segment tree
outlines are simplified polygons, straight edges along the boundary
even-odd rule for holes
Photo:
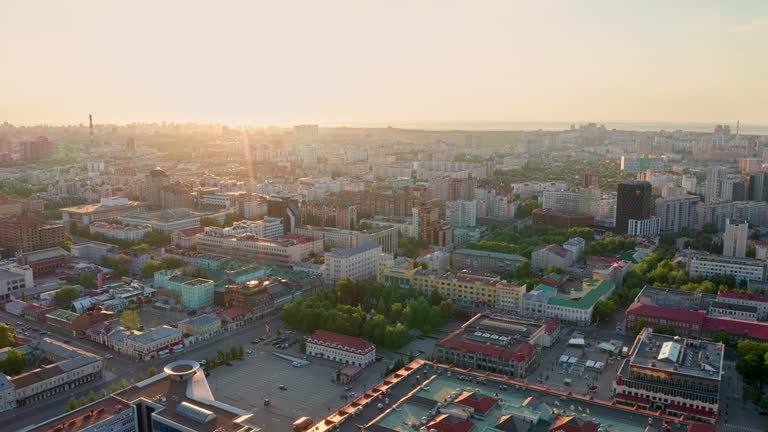
[[[88,405],[88,400],[84,394],[79,400],[78,404],[81,407]]]
[[[55,295],[54,300],[58,307],[62,309],[68,309],[72,306],[73,301],[79,298],[81,294],[79,289],[74,286],[65,286],[60,289],[56,291]]]
[[[184,267],[188,265],[187,261],[179,257],[171,255],[167,255],[162,258],[160,262],[163,268],[168,270],[173,269]]]
[[[97,397],[94,391],[95,390],[90,390],[89,395],[88,393],[88,398],[89,402],[95,402],[97,399]]]
[[[140,321],[140,317],[137,311],[129,309],[123,312],[120,316],[120,321],[123,326],[130,330],[139,330],[141,326]]]
[[[82,286],[87,289],[94,289],[98,288],[97,277],[95,274],[87,272],[81,272],[78,278],[78,284]]]
[[[171,238],[170,234],[158,231],[152,231],[144,235],[143,242],[153,247],[161,247],[166,246],[171,244]]]
[[[154,367],[150,367],[147,372],[148,377],[154,377],[156,374],[157,376],[157,369]]]
[[[14,335],[14,331],[12,327],[0,323],[0,348],[11,347],[16,346]]]
[[[102,389],[100,393],[100,398],[102,399],[107,397],[108,396],[108,392],[107,389]]]
[[[138,378],[138,381],[143,381],[145,380],[145,376],[143,372],[141,371],[140,371],[137,378]]]
[[[527,260],[515,266],[515,276],[519,279],[526,279],[531,277],[531,261]]]
[[[6,353],[6,357],[4,360],[0,360],[0,372],[1,372],[9,376],[14,376],[19,374],[25,369],[26,365],[26,360],[23,354],[19,351],[11,347]]]
[[[611,320],[618,309],[617,304],[610,300],[605,300],[603,301],[598,301],[595,305],[593,311],[593,320],[597,323]]]
[[[69,412],[77,409],[78,408],[78,404],[77,400],[73,397],[70,397],[68,401],[66,412]]]
[[[155,273],[164,269],[163,265],[159,262],[154,260],[148,260],[145,264],[141,270],[140,277],[144,279],[148,279],[153,277]]]
[[[204,227],[223,227],[223,225],[217,220],[213,218],[206,216],[204,216],[200,218],[200,225]]]
[[[715,333],[711,336],[713,341],[719,343],[723,343],[721,344],[728,345],[730,342],[730,336],[726,333],[722,331],[720,331]]]

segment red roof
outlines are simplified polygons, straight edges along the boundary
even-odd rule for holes
[[[549,429],[552,432],[598,432],[598,424],[588,420],[583,420],[573,416],[561,416],[563,415],[557,417],[555,421]]]
[[[243,316],[247,315],[251,311],[245,307],[241,306],[236,306],[223,310],[222,314],[225,319],[230,320]]]
[[[640,404],[650,405],[651,401],[649,398],[631,395],[623,393],[617,393],[615,397],[617,399]]]
[[[714,412],[696,408],[681,406],[683,405],[672,404],[667,405],[667,410],[670,410],[681,413],[689,414],[701,417],[710,418],[716,418],[716,413]]]
[[[663,307],[638,303],[633,303],[627,310],[627,314],[631,314],[643,317],[647,317],[661,319],[665,319],[680,322],[685,322],[702,324],[706,315],[706,311],[696,311]]]
[[[560,320],[558,316],[553,317],[555,318],[549,318],[544,322],[545,330],[548,334],[550,334],[554,332],[560,325]]]
[[[26,305],[22,308],[23,311],[35,313],[41,311],[46,310],[46,307],[43,306],[38,304],[31,303]]]
[[[474,412],[481,414],[487,414],[498,402],[498,400],[488,396],[486,396],[478,392],[466,392],[455,401],[455,403],[473,408]]]
[[[313,343],[325,345],[338,345],[337,349],[345,350],[343,349],[358,351],[367,352],[376,348],[373,344],[361,338],[352,336],[345,335],[325,330],[317,330],[308,338],[307,343]]]
[[[718,294],[719,297],[738,299],[755,301],[760,302],[768,302],[768,295],[763,295],[746,292],[741,292],[721,290]]]
[[[689,423],[688,432],[716,432],[718,427],[714,424],[696,422]]]
[[[513,359],[518,362],[522,362],[533,353],[534,347],[528,342],[523,342],[515,351],[495,346],[469,341],[460,336],[462,329],[458,329],[448,336],[438,342],[439,346],[453,350],[468,352],[479,353],[489,357],[496,358],[504,361],[508,361]]]
[[[744,321],[729,318],[715,317],[705,317],[703,325],[704,332],[710,334],[722,331],[733,336],[746,336],[759,339],[768,340],[768,323]]]
[[[190,237],[204,232],[205,227],[201,226],[196,226],[198,227],[191,227],[183,229],[178,231],[178,234],[181,235]]]
[[[431,430],[433,429],[439,432],[468,432],[474,428],[475,424],[469,421],[445,414],[437,416],[434,421],[426,425],[426,430]]]
[[[752,240],[752,242],[757,248],[757,246],[762,247],[768,247],[768,241],[762,240]]]

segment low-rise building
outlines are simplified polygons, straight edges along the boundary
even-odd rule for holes
[[[12,300],[12,298],[22,298],[26,289],[34,287],[33,269],[29,266],[24,266],[9,262],[4,265],[0,265],[0,302],[6,302]]]
[[[628,358],[623,361],[613,385],[613,389],[617,403],[662,411],[670,415],[685,417],[702,422],[715,423],[719,412],[720,388],[723,369],[724,346],[719,343],[652,333],[652,329],[646,327],[637,337]]]
[[[758,294],[747,292],[741,292],[722,290],[716,295],[719,302],[738,305],[755,307],[755,318],[759,321],[768,321],[768,295],[762,294]]]
[[[178,323],[178,329],[188,335],[208,335],[220,331],[222,322],[221,318],[213,315],[208,315],[206,314],[183,320]]]
[[[42,367],[10,378],[14,391],[15,406],[23,406],[62,393],[69,392],[81,385],[100,378],[102,373],[103,363],[101,358],[88,352],[51,339],[43,339],[24,346],[25,356],[48,363]]]
[[[100,234],[110,238],[127,241],[133,241],[138,242],[142,240],[146,234],[152,231],[152,227],[148,224],[140,225],[125,225],[112,223],[105,221],[98,221],[90,224],[89,227],[90,232]]]
[[[189,277],[176,270],[162,270],[154,273],[154,286],[157,288],[165,288],[180,292],[183,306],[188,308],[197,309],[212,306],[214,303],[214,295],[215,283],[213,280]]]
[[[203,233],[206,227],[198,226],[197,227],[193,227],[182,229],[173,233],[171,236],[171,242],[172,246],[184,249],[192,249],[196,248],[197,244],[197,235]]]
[[[533,270],[545,270],[550,266],[554,266],[564,270],[573,264],[574,260],[573,252],[557,244],[552,244],[547,246],[537,246],[532,253],[531,266]]]
[[[308,355],[329,359],[340,363],[353,365],[361,367],[366,367],[375,361],[376,353],[375,345],[361,338],[344,335],[324,330],[318,330],[306,339],[306,351]]]
[[[114,219],[123,216],[135,215],[145,213],[149,204],[140,202],[130,201],[126,198],[114,197],[110,198],[102,198],[98,204],[87,204],[73,207],[63,208],[61,209],[64,226],[68,226],[71,220],[75,222],[79,225],[86,226],[97,221]]]
[[[521,378],[529,375],[538,364],[542,347],[551,347],[558,338],[561,324],[557,318],[548,319],[543,323],[530,320],[513,318],[505,315],[494,315],[482,313],[475,316],[461,327],[438,342],[434,350],[434,355],[438,361],[460,367],[488,371],[492,373]]]
[[[121,328],[113,330],[107,337],[107,345],[114,350],[138,359],[145,360],[167,357],[172,352],[178,352],[183,351],[184,347],[183,335],[181,330],[166,326],[162,326],[142,331],[131,331]]]
[[[572,289],[568,292],[559,292],[557,288],[541,284],[523,296],[522,314],[529,317],[557,317],[561,320],[579,325],[589,325],[592,321],[592,313],[596,303],[609,297],[615,288],[615,284],[608,280],[585,279],[579,289]]]
[[[32,268],[33,274],[36,277],[50,274],[65,266],[71,259],[70,253],[59,247],[51,248],[22,254],[17,257],[17,264],[28,266]]]
[[[119,253],[119,247],[112,244],[95,241],[89,241],[83,243],[73,244],[70,249],[70,253],[73,258],[87,262],[100,263],[105,256],[115,255]]]
[[[527,261],[527,259],[519,255],[482,251],[470,249],[457,249],[451,253],[451,267],[458,270],[466,269],[479,272],[505,272],[514,271],[517,265]]]
[[[580,237],[571,238],[564,243],[562,247],[572,252],[573,260],[576,261],[580,260],[584,252],[586,245],[586,243],[584,239]]]
[[[219,237],[211,236],[204,234],[197,234],[197,248],[200,253],[222,256],[243,261],[248,261],[264,266],[278,266],[290,268],[292,262],[300,262],[308,258],[310,253],[318,254],[323,251],[323,240],[312,237],[286,234],[277,240],[261,239],[251,234],[243,234],[231,237]]]
[[[367,229],[358,231],[341,229],[326,227],[304,226],[296,229],[296,233],[299,234],[322,239],[326,248],[351,248],[360,246],[367,243],[375,243],[381,246],[383,252],[393,254],[397,252],[398,248],[398,232],[396,228],[392,226],[380,226],[366,225]]]

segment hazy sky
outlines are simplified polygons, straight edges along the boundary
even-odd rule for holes
[[[519,1],[331,1],[153,1],[3,0],[0,4],[0,121],[19,123],[84,123],[91,112],[98,122],[171,121],[210,121],[234,124],[287,124],[313,122],[327,125],[437,121],[631,121],[768,123],[768,1],[573,0]]]

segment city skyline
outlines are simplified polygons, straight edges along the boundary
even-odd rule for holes
[[[549,122],[556,123],[607,122],[680,123],[764,125],[768,116],[768,89],[765,82],[768,60],[761,53],[768,31],[768,5],[755,1],[738,1],[738,7],[718,1],[646,2],[641,7],[598,1],[556,2],[540,5],[529,2],[492,3],[480,9],[464,3],[388,3],[386,7],[349,2],[258,4],[243,3],[215,8],[170,2],[129,9],[96,2],[55,3],[14,3],[0,18],[0,34],[8,66],[3,71],[6,87],[0,107],[0,120],[18,124],[83,124],[91,112],[100,124],[160,121],[287,125],[307,122],[338,126],[414,126]]]

